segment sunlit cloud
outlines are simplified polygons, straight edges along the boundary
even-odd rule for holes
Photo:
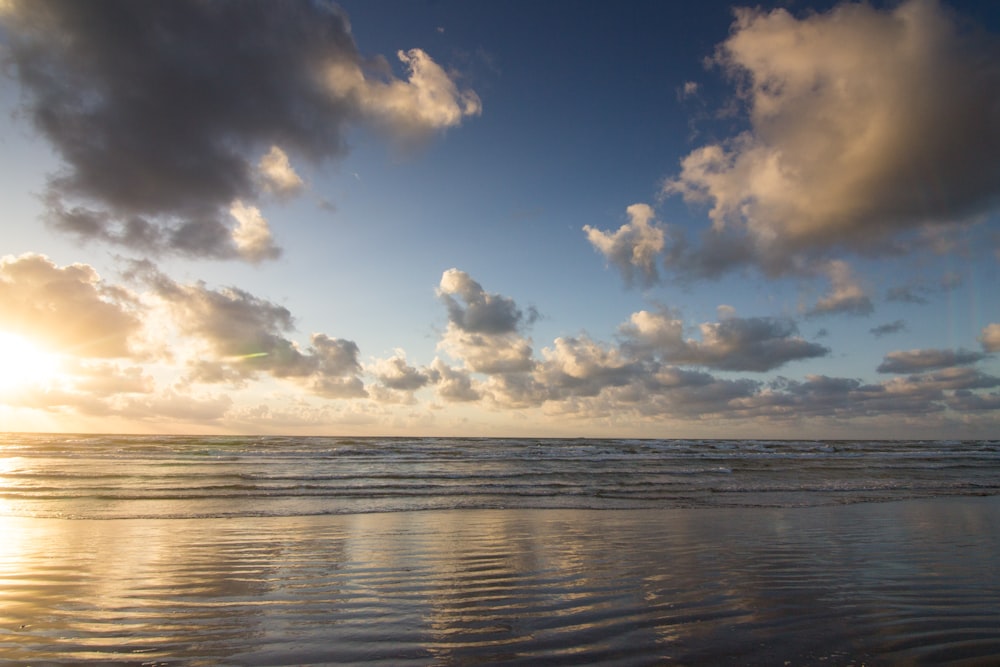
[[[822,297],[808,310],[808,314],[814,316],[838,313],[863,316],[870,315],[874,310],[874,306],[871,300],[856,279],[849,265],[842,260],[831,260],[825,264],[824,270],[830,280],[830,291]]]
[[[992,323],[984,327],[978,339],[982,345],[984,350],[988,352],[996,352],[1000,351],[1000,323]]]
[[[88,264],[76,264],[60,267],[42,254],[26,254],[18,257],[6,256],[0,259],[0,330],[21,336],[57,351],[84,357],[111,358],[129,356],[138,345],[137,338],[141,332],[143,306],[136,294],[122,287],[108,283]]]
[[[700,247],[687,249],[674,265],[683,270],[697,264],[708,274],[711,256],[734,237],[743,239],[750,255],[733,257],[736,264],[750,260],[770,274],[803,271],[805,260],[843,247],[866,255],[899,251],[899,242],[911,237],[933,238],[933,229],[958,224],[995,206],[1000,188],[1000,133],[992,112],[1000,102],[1000,69],[992,55],[997,47],[991,37],[963,28],[935,0],[909,0],[886,12],[863,3],[841,3],[828,12],[795,17],[787,10],[738,9],[730,37],[715,52],[711,62],[732,78],[746,107],[750,129],[721,142],[704,145],[682,159],[680,173],[667,181],[664,192],[707,207],[713,224]]]
[[[701,340],[683,338],[683,321],[667,314],[640,311],[633,314],[628,322],[620,327],[620,332],[624,339],[623,346],[635,354],[652,353],[660,355],[664,361],[674,364],[687,364],[732,371],[766,371],[775,369],[791,361],[826,356],[831,351],[826,346],[806,341],[796,335],[797,328],[793,321],[770,318],[750,318],[728,317],[717,323],[704,323],[699,326]]]
[[[258,164],[258,171],[263,181],[263,186],[266,191],[282,197],[288,197],[296,194],[303,189],[304,183],[302,179],[291,166],[288,156],[279,146],[273,145],[270,149],[261,159]]]
[[[605,232],[588,225],[583,228],[589,242],[613,265],[620,271],[627,285],[631,285],[637,280],[644,288],[659,282],[659,273],[657,267],[658,258],[665,245],[665,229],[655,221],[655,214],[652,208],[645,204],[633,204],[626,209],[630,220],[614,232]]]

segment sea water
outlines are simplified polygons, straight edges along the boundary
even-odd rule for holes
[[[530,508],[625,509],[724,507],[795,507],[949,496],[1000,494],[1000,441],[854,441],[364,438],[0,435],[0,512],[5,515],[71,518],[171,518],[316,515],[439,509]]]
[[[596,664],[865,665],[1000,663],[1000,441],[792,441],[86,436],[6,435],[0,443],[0,665]]]

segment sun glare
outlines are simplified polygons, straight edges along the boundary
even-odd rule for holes
[[[59,372],[59,360],[57,355],[45,350],[26,338],[15,334],[0,331],[0,392],[7,393],[35,386],[46,386],[54,380]]]

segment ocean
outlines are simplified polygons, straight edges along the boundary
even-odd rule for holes
[[[0,434],[0,665],[204,665],[403,664],[797,665],[1000,664],[1000,441],[879,441],[125,436]]]

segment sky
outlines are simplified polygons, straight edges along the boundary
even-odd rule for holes
[[[1000,7],[990,1],[686,3],[653,2],[343,0],[339,2],[0,0],[0,430],[51,432],[701,438],[996,438],[1000,432]]]

